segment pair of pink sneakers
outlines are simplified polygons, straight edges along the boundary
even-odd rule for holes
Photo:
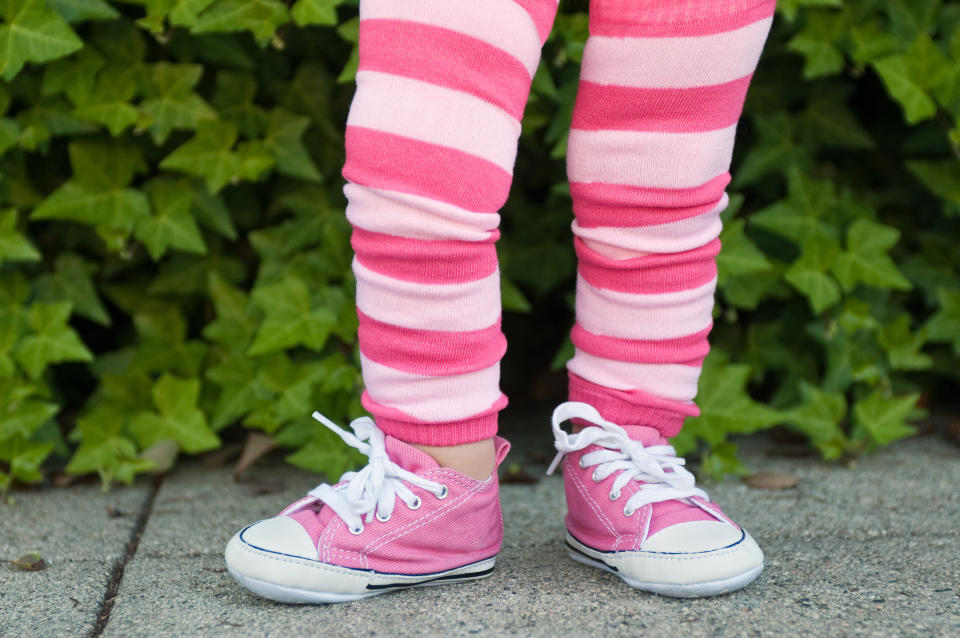
[[[407,587],[448,584],[490,576],[502,544],[503,529],[496,472],[483,482],[438,465],[428,454],[382,433],[368,416],[352,421],[352,435],[315,412],[313,416],[369,457],[369,464],[360,471],[345,473],[337,485],[322,484],[274,517],[247,526],[229,541],[224,557],[231,576],[255,593],[274,600],[296,603],[328,603],[349,601]],[[643,426],[621,426],[607,421],[587,403],[567,402],[557,407],[551,420],[558,454],[547,473],[551,473],[562,458],[567,503],[566,544],[573,559],[611,572],[635,588],[670,596],[687,597],[711,596],[739,589],[754,580],[763,569],[763,554],[753,539],[710,501],[658,430]],[[590,424],[573,435],[562,430],[559,424],[574,417]],[[504,459],[510,444],[496,437],[497,465]]]

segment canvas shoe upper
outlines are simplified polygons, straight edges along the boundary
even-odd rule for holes
[[[352,600],[410,586],[444,584],[483,577],[491,573],[502,544],[503,529],[496,470],[488,480],[476,480],[449,468],[440,467],[432,457],[412,446],[382,433],[368,416],[352,421],[352,435],[315,412],[313,416],[342,437],[347,442],[370,458],[363,470],[345,473],[336,485],[322,484],[275,516],[245,527],[230,540],[224,552],[228,570],[242,584],[259,595],[284,602],[323,603]],[[496,461],[498,466],[510,448],[506,440],[496,436]]]
[[[672,596],[689,597],[714,595],[738,589],[755,579],[763,569],[763,554],[751,536],[725,515],[695,483],[693,475],[683,467],[684,462],[655,428],[637,425],[620,426],[604,419],[595,408],[586,403],[568,402],[558,406],[551,417],[558,453],[547,473],[552,473],[562,458],[568,512],[566,518],[567,544],[572,558],[611,572],[636,588]],[[562,430],[559,424],[571,418],[587,427],[572,435]]]

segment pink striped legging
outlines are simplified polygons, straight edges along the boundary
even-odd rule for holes
[[[346,124],[345,192],[352,233],[364,405],[383,431],[407,442],[443,446],[480,441],[496,434],[498,413],[508,401],[500,389],[500,361],[504,353],[497,254],[499,211],[508,197],[525,102],[557,9],[557,0],[361,0],[357,89]],[[590,402],[606,418],[617,423],[652,425],[670,437],[679,431],[685,418],[699,414],[694,398],[711,328],[720,233],[735,131],[748,87],[772,22],[775,0],[591,0],[587,40],[568,144],[567,171],[573,203],[573,240],[578,262],[573,358],[567,364],[570,400]]]

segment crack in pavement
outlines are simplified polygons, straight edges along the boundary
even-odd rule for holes
[[[153,510],[156,499],[165,476],[161,475],[154,478],[148,494],[141,506],[125,552],[116,561],[110,575],[105,592],[96,616],[96,623],[87,638],[99,638],[108,624],[124,573],[125,567],[136,553],[140,539]]]

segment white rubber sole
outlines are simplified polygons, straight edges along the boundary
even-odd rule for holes
[[[389,592],[416,587],[434,586],[459,583],[486,578],[492,574],[495,564],[495,557],[451,570],[419,576],[393,575],[370,573],[377,576],[377,580],[383,581],[386,576],[398,579],[393,582],[383,582],[367,585],[369,590],[357,593],[340,593],[301,588],[272,582],[248,576],[228,566],[228,572],[240,584],[257,595],[280,602],[298,604],[328,604],[354,601]]]
[[[701,582],[685,583],[670,583],[643,581],[629,577],[618,569],[604,562],[600,557],[603,553],[584,545],[568,534],[567,543],[570,549],[569,556],[575,561],[604,570],[618,577],[633,588],[661,595],[682,598],[691,598],[717,596],[735,591],[744,587],[756,579],[764,569],[764,563],[749,568],[740,573],[724,578]]]

